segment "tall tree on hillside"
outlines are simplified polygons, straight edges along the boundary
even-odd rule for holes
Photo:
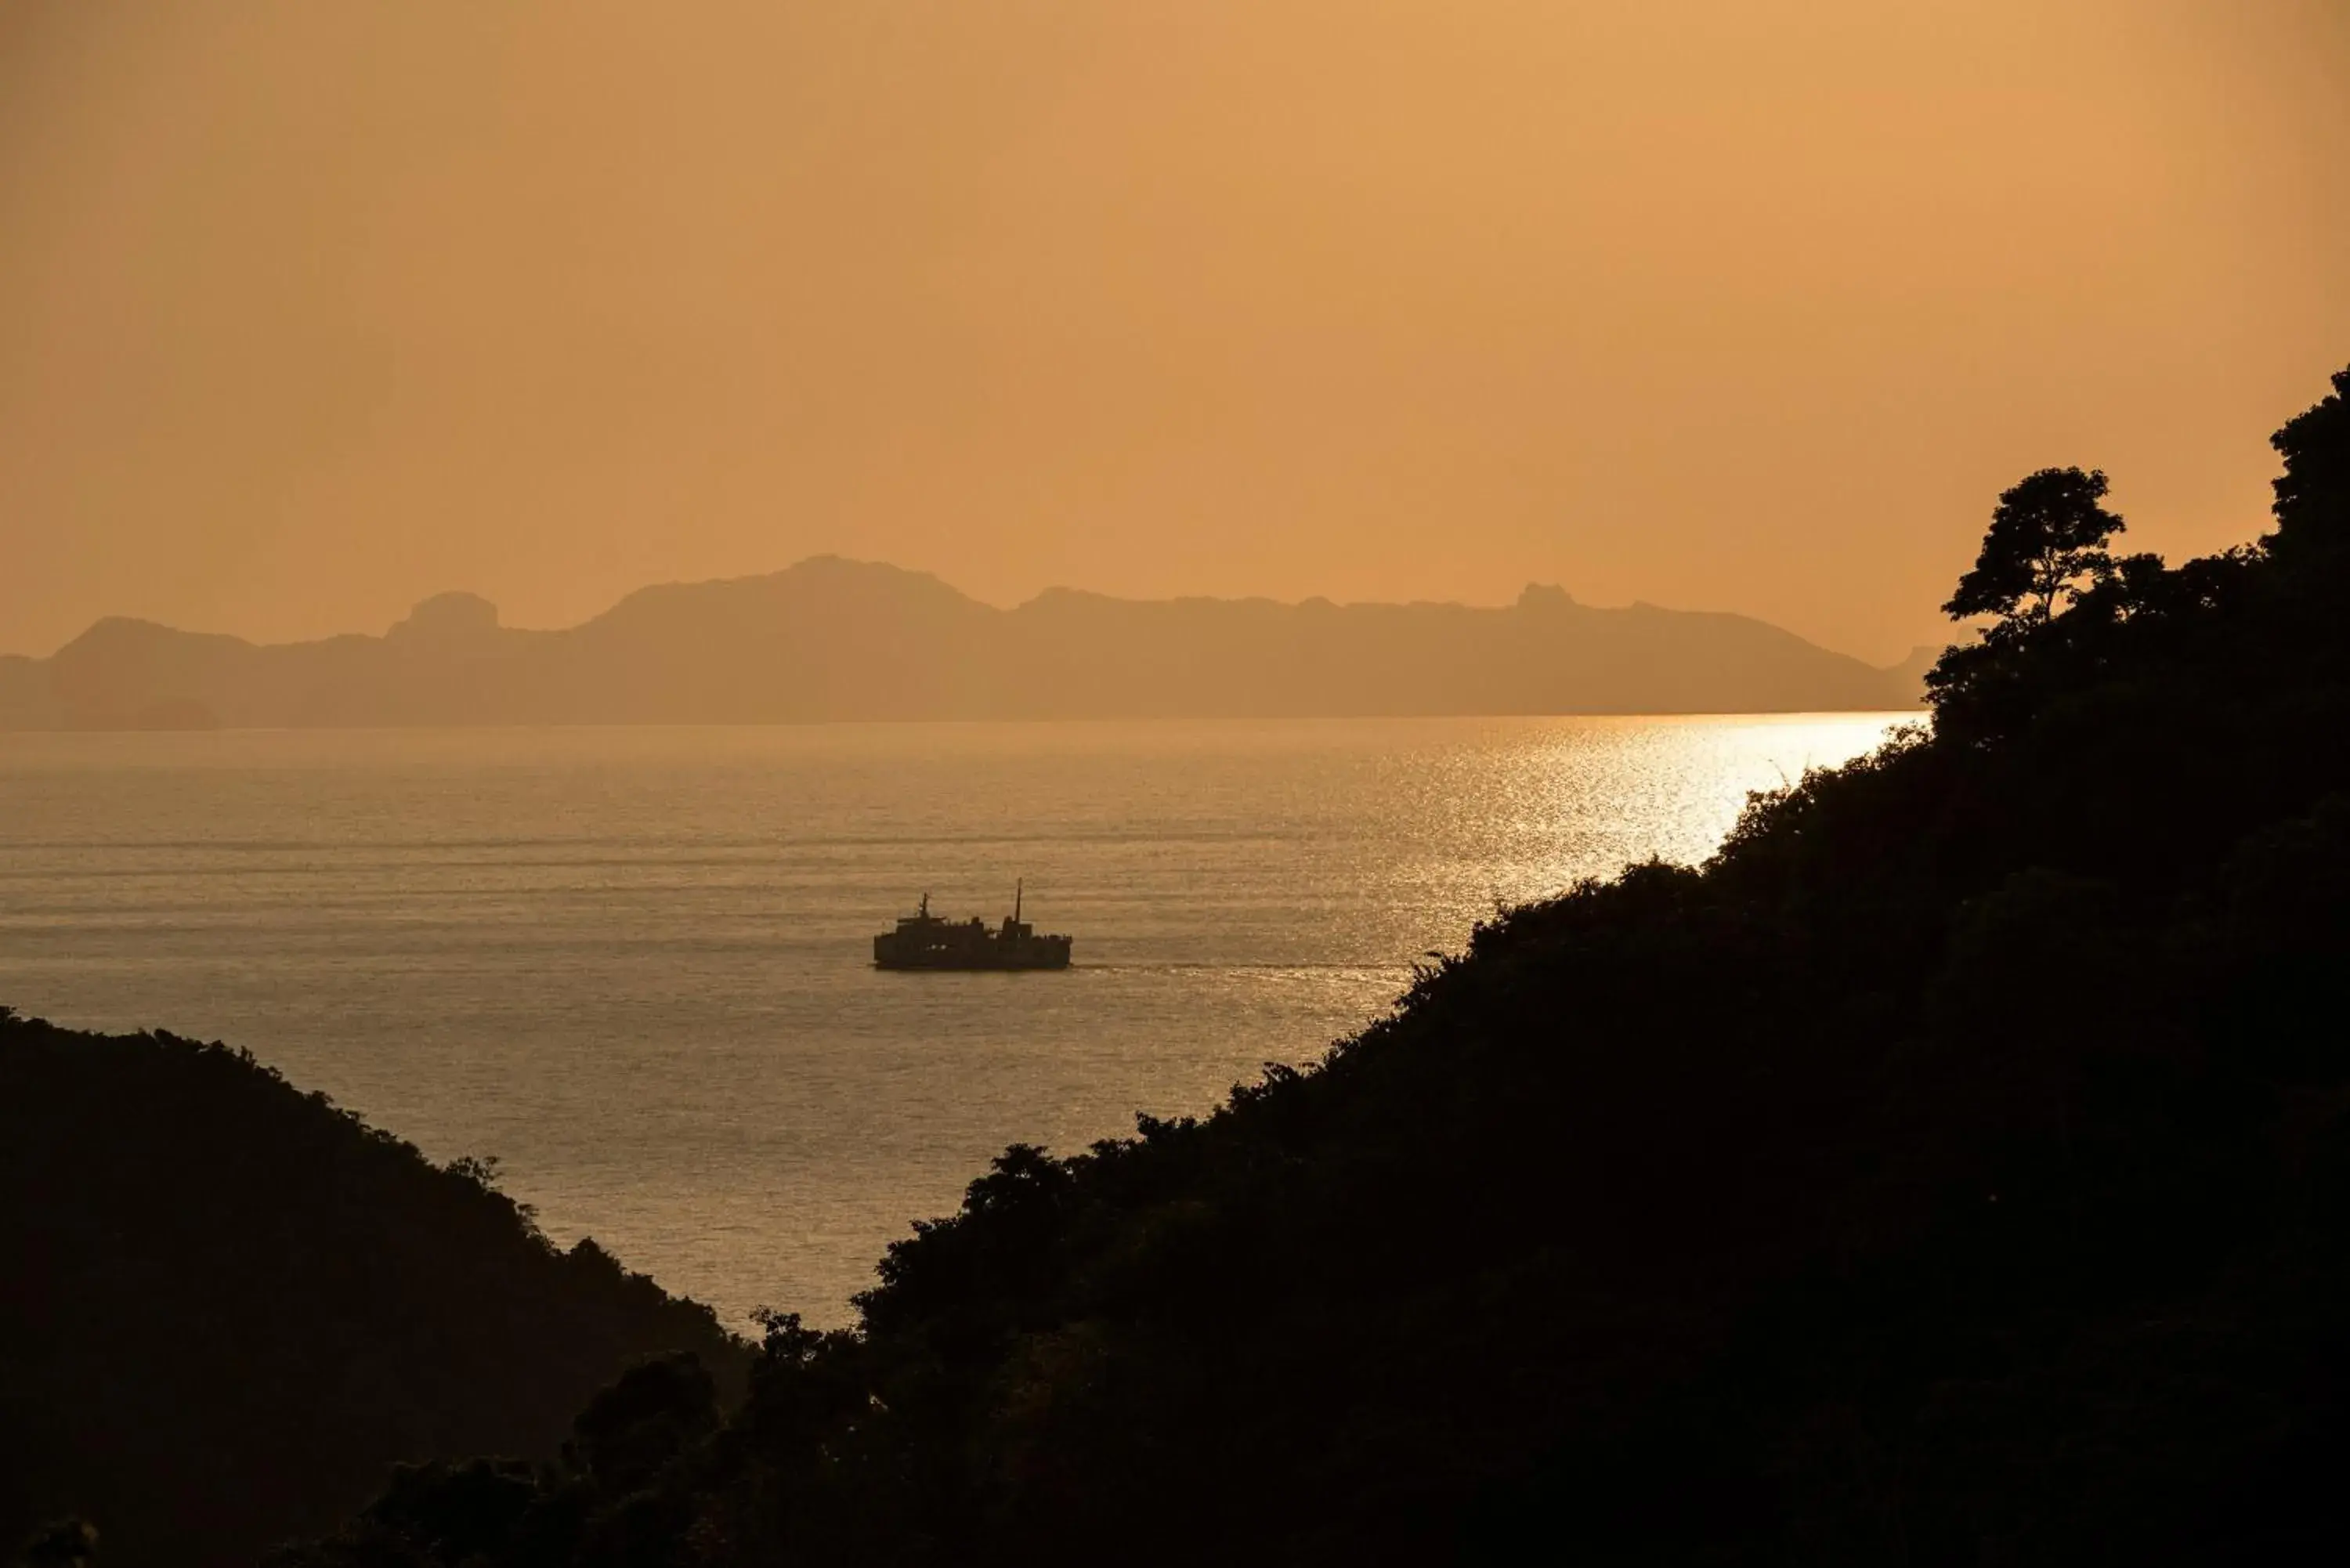
[[[2125,530],[2125,521],[2101,505],[2109,485],[2105,472],[2071,467],[2036,472],[2002,494],[1974,566],[1962,578],[1944,610],[1953,620],[1994,614],[2008,621],[2045,622],[2069,598],[2112,572],[2114,562],[2105,547],[2112,535]]]
[[[2350,368],[2333,375],[2334,393],[2293,419],[2272,438],[2272,444],[2283,458],[2284,472],[2273,482],[2275,515],[2280,527],[2272,544],[2289,550],[2340,550],[2350,542]]]

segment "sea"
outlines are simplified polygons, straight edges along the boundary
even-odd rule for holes
[[[1418,962],[1462,948],[1479,920],[1650,857],[1695,863],[1714,851],[1749,797],[1868,751],[1911,714],[0,734],[0,1004],[83,1029],[157,1029],[232,1044],[441,1159],[494,1155],[502,1184],[560,1244],[585,1236],[741,1329],[762,1305],[842,1324],[888,1243],[957,1205],[966,1184],[1013,1141],[1071,1152],[1132,1130],[1135,1115],[1201,1115],[1269,1063],[1306,1064],[1390,1008]],[[1001,919],[1020,882],[1035,928],[1074,935],[1075,967],[1061,973],[896,973],[872,969],[870,939],[927,894],[936,913]]]

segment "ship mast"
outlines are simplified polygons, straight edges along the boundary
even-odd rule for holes
[[[1015,909],[1014,918],[1015,924],[1020,919],[1022,906],[1022,899],[1024,889],[1024,877],[1015,881]]]

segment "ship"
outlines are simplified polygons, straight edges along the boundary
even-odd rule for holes
[[[898,919],[895,929],[873,938],[874,966],[887,970],[1058,970],[1069,967],[1073,938],[1065,934],[1038,934],[1021,918],[1024,883],[1015,886],[1015,909],[994,929],[976,917],[957,923],[930,913],[928,893],[923,894],[917,913]]]

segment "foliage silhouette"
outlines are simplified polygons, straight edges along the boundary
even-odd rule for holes
[[[2281,553],[2309,552],[2338,553],[2350,545],[2350,369],[2332,377],[2333,393],[2284,425],[2271,440],[2284,462],[2284,471],[2274,483],[2274,514],[2280,524],[2272,547]]]
[[[1935,720],[1865,760],[1759,798],[1704,868],[1649,864],[1495,918],[1458,958],[1424,967],[1396,1009],[1306,1073],[1270,1072],[1206,1118],[1154,1121],[1068,1158],[1015,1146],[972,1185],[962,1208],[892,1247],[854,1333],[816,1334],[774,1314],[743,1409],[693,1442],[694,1400],[647,1398],[663,1438],[607,1475],[578,1447],[457,1551],[379,1511],[283,1560],[300,1568],[555,1564],[1595,1562],[1690,1564],[2205,1563],[2338,1560],[2350,1543],[2337,1496],[2350,1428],[2350,424],[2339,395],[2284,428],[2276,536],[2208,561],[2098,560],[2095,484],[2053,482],[2064,538],[1985,551],[1991,580],[1953,600],[2011,612],[1935,669]],[[469,1498],[488,1485],[460,1467],[411,1484]]]
[[[95,1527],[81,1519],[69,1519],[52,1522],[32,1532],[16,1561],[24,1568],[88,1568],[97,1562],[98,1535]]]
[[[675,1350],[697,1353],[734,1380],[747,1357],[699,1305],[673,1300],[587,1242],[560,1252],[539,1236],[526,1211],[494,1189],[494,1161],[464,1158],[436,1170],[414,1148],[283,1081],[247,1054],[159,1033],[109,1038],[58,1029],[0,1011],[0,1542],[21,1541],[37,1521],[74,1512],[99,1527],[106,1565],[249,1563],[274,1542],[334,1526],[380,1488],[394,1461],[483,1449],[554,1459],[572,1411],[634,1357]],[[56,1562],[78,1538],[53,1530],[28,1559]]]
[[[2103,581],[2114,567],[2105,547],[2112,535],[2124,530],[2124,521],[2101,506],[2109,484],[2104,472],[2068,468],[2040,470],[2002,494],[1974,567],[1964,575],[1944,611],[1956,620],[1985,615],[2044,622],[2058,611],[2061,600],[2078,595],[2083,579]]]

